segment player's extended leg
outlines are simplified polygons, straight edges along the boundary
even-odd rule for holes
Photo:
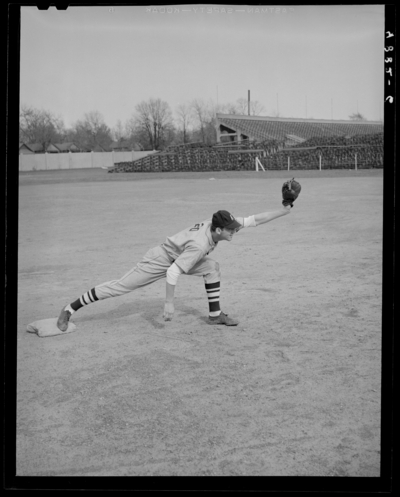
[[[160,279],[165,277],[167,271],[171,264],[171,260],[168,257],[164,249],[158,247],[149,250],[138,264],[119,279],[106,282],[99,285],[86,292],[76,300],[63,308],[56,324],[61,331],[67,330],[69,320],[72,314],[84,306],[97,301],[126,294],[133,291],[138,288],[146,286]]]
[[[190,275],[203,276],[208,299],[209,309],[209,324],[221,324],[229,326],[235,326],[239,323],[220,310],[220,298],[221,274],[218,262],[209,257],[205,257],[186,274]]]

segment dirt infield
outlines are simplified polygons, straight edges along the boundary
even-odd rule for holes
[[[27,323],[59,315],[61,308],[97,284],[119,277],[136,264],[148,248],[162,243],[166,236],[210,217],[217,209],[227,209],[239,217],[280,208],[280,190],[288,172],[116,174],[101,170],[46,171],[20,174],[19,203],[17,411],[17,476],[338,476],[375,477],[380,475],[381,316],[383,170],[295,172],[303,191],[290,215],[238,233],[231,243],[222,243],[212,255],[222,266],[221,309],[240,320],[238,328],[210,327],[206,321],[208,306],[202,278],[180,276],[176,292],[174,321],[167,323],[162,318],[165,283],[161,281],[125,296],[96,303],[82,309],[73,316],[77,332],[45,339],[26,332]],[[322,186],[329,177],[329,192]]]

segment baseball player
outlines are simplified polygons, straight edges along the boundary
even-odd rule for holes
[[[209,256],[221,241],[231,241],[235,233],[244,228],[257,226],[271,221],[279,217],[289,214],[294,201],[299,193],[289,187],[285,189],[286,182],[282,188],[283,198],[283,207],[276,211],[266,212],[246,217],[235,217],[227,211],[221,210],[213,214],[212,218],[196,224],[172,236],[166,238],[164,243],[149,250],[138,264],[119,279],[106,282],[96,286],[62,309],[57,322],[58,329],[66,332],[71,315],[86,305],[108,298],[120,296],[150,284],[162,278],[166,278],[166,294],[163,317],[166,322],[172,320],[174,312],[174,292],[179,276],[183,274],[203,277],[208,300],[209,310],[208,323],[216,325],[236,326],[239,322],[220,310],[220,286],[221,276],[219,264]],[[284,193],[288,191],[293,193]]]

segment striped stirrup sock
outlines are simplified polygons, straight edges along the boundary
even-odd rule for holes
[[[215,283],[205,284],[208,299],[209,307],[209,317],[217,317],[221,313],[219,300],[220,296],[220,281]]]
[[[85,293],[78,299],[74,302],[70,304],[71,308],[75,311],[76,311],[82,307],[91,303],[99,300],[95,292],[94,288]]]

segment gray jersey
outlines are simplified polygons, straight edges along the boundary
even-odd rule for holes
[[[213,241],[211,233],[211,219],[198,223],[170,237],[167,237],[163,245],[170,257],[172,257],[179,268],[186,273],[197,263],[203,258],[214,250],[218,242]]]

